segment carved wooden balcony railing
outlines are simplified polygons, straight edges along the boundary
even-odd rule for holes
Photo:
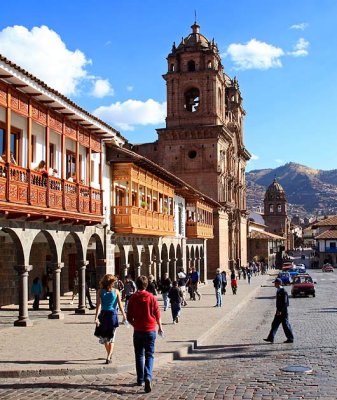
[[[163,236],[170,236],[174,235],[174,216],[172,215],[164,214],[141,208],[134,206],[113,206],[112,221],[112,229],[118,233],[126,233],[147,234]]]
[[[189,221],[186,224],[186,237],[189,238],[199,238],[210,239],[214,237],[213,232],[213,225],[206,224],[201,222]]]
[[[27,206],[34,206],[34,208],[42,208],[46,210],[59,210],[62,216],[62,211],[66,211],[70,213],[79,214],[79,220],[88,219],[98,220],[103,215],[102,190],[71,182],[52,176],[10,164],[0,163],[0,202],[5,202],[12,204],[17,204],[16,211],[21,212],[20,205],[25,205],[24,210],[27,213]],[[85,218],[83,214],[87,215]]]

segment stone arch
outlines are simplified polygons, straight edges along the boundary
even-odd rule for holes
[[[161,263],[160,265],[161,260],[160,256],[159,247],[157,244],[155,244],[152,249],[151,256],[151,261],[153,264],[153,273],[156,281],[157,280],[161,278],[161,267],[160,269]]]
[[[13,285],[16,289],[18,286],[18,274],[15,269],[16,266],[26,264],[26,260],[23,247],[19,237],[12,229],[6,228],[1,228],[0,233],[1,248],[0,257],[0,306],[10,304],[18,304],[19,298],[19,294],[18,290],[13,290]]]
[[[104,257],[104,250],[102,241],[100,236],[95,232],[89,239],[86,248],[86,252],[85,257],[78,261],[81,263],[82,259],[86,263],[87,261],[86,270],[86,280],[90,283],[90,287],[97,287],[99,280],[105,275],[106,271]]]
[[[186,245],[186,258],[187,266],[186,264],[187,270],[190,268],[191,264],[190,253],[189,246]]]
[[[169,268],[168,270],[170,279],[173,281],[176,280],[176,252],[173,243],[171,243],[169,250]]]
[[[114,273],[119,276],[123,281],[125,277],[126,275],[127,277],[128,272],[127,268],[126,255],[125,249],[123,245],[119,243],[116,243],[114,249],[114,261],[115,269]]]
[[[32,241],[30,249],[28,265],[32,265],[32,271],[28,277],[28,287],[30,288],[32,284],[34,278],[39,277],[47,293],[47,288],[48,276],[52,276],[53,272],[54,266],[60,262],[61,249],[58,249],[54,239],[50,232],[42,230],[37,233]],[[29,292],[29,299],[33,298],[29,290]]]
[[[62,294],[73,289],[73,283],[75,275],[75,271],[78,270],[79,264],[80,261],[84,260],[84,253],[82,244],[80,239],[78,235],[74,232],[70,232],[65,238],[63,244],[61,256],[61,260],[63,263],[63,267],[61,275],[61,294]]]
[[[200,267],[199,246],[196,246],[195,253],[195,264],[194,264],[196,268],[196,269],[199,273],[200,275]]]
[[[165,272],[169,272],[168,269],[169,254],[168,253],[167,245],[165,243],[162,245],[161,254],[162,267],[161,270],[161,275],[162,277]]]
[[[191,266],[193,267],[197,266],[195,264],[195,252],[194,247],[192,244],[190,251]]]
[[[148,245],[145,245],[141,247],[140,260],[141,265],[140,274],[143,275],[148,276],[151,272],[151,261],[150,256],[151,258],[150,251],[150,250]]]
[[[180,244],[178,244],[176,250],[177,266],[177,270],[178,272],[180,268],[183,268],[183,257],[182,248]]]

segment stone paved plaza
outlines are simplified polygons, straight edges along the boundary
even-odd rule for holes
[[[118,373],[117,362],[121,366],[133,361],[132,349],[120,341],[125,328],[120,328],[119,339],[116,343],[115,362],[108,373],[90,373],[90,368],[74,376],[37,376],[18,378],[1,378],[0,399],[80,399],[133,399],[137,398],[166,399],[322,399],[337,399],[336,344],[337,313],[336,298],[336,279],[333,273],[315,272],[311,275],[317,280],[316,297],[290,299],[290,319],[295,335],[295,344],[283,344],[285,338],[281,327],[273,344],[267,344],[261,339],[267,335],[275,309],[274,289],[271,284],[272,276],[258,277],[252,281],[252,287],[243,281],[239,282],[238,296],[226,295],[224,299],[226,304],[222,309],[213,309],[213,294],[210,286],[203,288],[203,299],[185,309],[181,324],[169,326],[168,313],[163,313],[167,336],[162,340],[158,339],[157,356],[158,362],[155,367],[153,391],[145,396],[142,388],[136,387],[134,369]],[[184,343],[181,337],[189,337],[190,341],[199,337],[198,346],[192,353],[181,352],[179,359],[165,362],[164,353],[174,343],[177,350]],[[314,371],[310,374],[282,372],[286,366],[306,366]],[[11,369],[4,361],[3,351],[9,346],[1,342],[1,372]],[[19,338],[11,337],[10,347],[17,341],[18,345],[12,351],[18,358]],[[50,354],[65,352],[59,342],[56,349],[52,344]],[[187,323],[189,313],[197,315],[197,326],[195,318]],[[0,331],[2,335],[10,331],[14,332],[14,328],[6,328]],[[18,363],[15,367],[24,368],[31,365]],[[102,350],[97,345],[95,349],[97,358]],[[78,324],[77,329],[81,332],[86,324]],[[50,322],[35,324],[39,326],[48,326]],[[122,339],[131,342],[128,336]],[[92,349],[88,350],[90,360]],[[127,330],[127,335],[131,335],[131,330]],[[16,330],[20,333],[29,330]],[[38,343],[35,351],[39,353]],[[47,367],[56,366],[52,363]]]

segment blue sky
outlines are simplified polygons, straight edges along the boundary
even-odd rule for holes
[[[67,0],[31,1],[15,0],[15,7],[8,1],[1,4],[0,23],[0,53],[29,71],[117,129],[132,143],[149,142],[157,138],[155,129],[165,126],[166,104],[166,86],[162,76],[167,70],[166,58],[174,42],[178,43],[190,33],[195,9],[201,33],[217,42],[226,74],[238,79],[247,115],[245,121],[245,145],[253,156],[246,169],[274,168],[291,161],[319,169],[336,169],[337,115],[337,36],[336,32],[337,4],[336,0],[237,0],[233,2],[222,0],[187,0],[183,1],[137,0]]]

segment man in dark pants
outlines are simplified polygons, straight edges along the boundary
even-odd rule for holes
[[[274,342],[274,338],[279,326],[282,322],[282,326],[287,339],[284,343],[293,343],[294,339],[293,333],[290,324],[288,320],[288,308],[289,304],[288,295],[287,291],[282,287],[282,280],[279,278],[275,278],[274,284],[277,289],[276,298],[276,313],[273,321],[271,327],[271,329],[267,338],[262,340],[272,343]]]

